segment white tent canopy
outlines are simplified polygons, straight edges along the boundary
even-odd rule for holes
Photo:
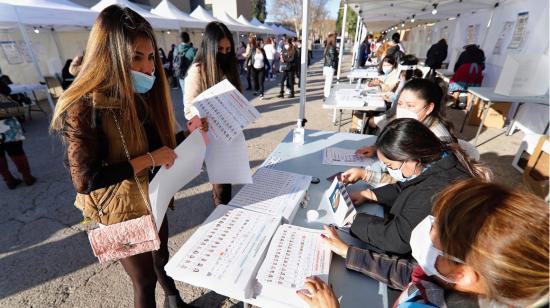
[[[111,5],[118,5],[122,7],[127,7],[133,10],[145,18],[151,24],[153,28],[160,29],[179,29],[180,27],[179,23],[177,20],[166,18],[159,16],[155,15],[143,8],[137,5],[126,0],[102,0],[92,7],[91,10],[99,12]]]
[[[354,0],[346,2],[350,8],[362,17],[370,31],[383,31],[393,26],[408,23],[413,19],[431,23],[441,19],[456,18],[458,14],[470,13],[476,10],[493,8],[496,1],[492,0],[471,0],[453,1],[445,0],[439,1],[417,0]],[[437,14],[431,14],[436,4]]]
[[[244,32],[254,32],[258,30],[258,27],[250,26],[242,24],[236,20],[234,19],[225,12],[220,12],[222,13],[215,17],[220,21],[224,23],[229,29],[233,31]]]
[[[192,17],[208,23],[214,21],[218,21],[213,15],[201,6],[200,5],[196,7],[196,9],[189,15]]]
[[[276,27],[285,34],[291,36],[296,36],[296,33],[288,30],[285,28],[279,25]]]
[[[203,28],[206,26],[207,22],[197,19],[192,17],[186,13],[178,9],[177,7],[167,0],[162,0],[155,8],[151,9],[151,13],[166,18],[173,19],[177,19],[180,23],[181,28]]]
[[[15,23],[19,20],[22,24],[29,25],[52,26],[91,26],[94,22],[98,14],[84,7],[75,4],[67,0],[20,0],[16,1],[10,0],[0,0],[0,22],[9,23]]]
[[[264,33],[265,30],[262,29],[257,27],[249,22],[243,15],[240,15],[237,19],[238,22],[242,24],[252,28],[253,29],[255,29],[251,32],[260,33]]]
[[[273,34],[275,34],[275,32],[270,28],[266,26],[262,23],[255,17],[252,17],[254,18],[250,21],[250,25],[251,24],[259,28],[264,30],[264,33]]]

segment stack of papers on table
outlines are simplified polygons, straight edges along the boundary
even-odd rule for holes
[[[259,168],[253,176],[253,184],[247,184],[234,196],[229,205],[266,214],[282,217],[285,222],[292,222],[298,210],[301,201],[305,195],[310,185],[312,177],[310,176],[277,170],[270,168]]]
[[[355,150],[335,147],[326,147],[323,153],[323,164],[333,165],[350,166],[360,167],[363,166],[369,166],[374,163],[374,159],[360,155],[355,154]]]
[[[242,299],[254,297],[257,272],[264,258],[270,241],[280,223],[280,218],[273,216],[223,205],[219,205],[214,211],[171,259],[165,267],[167,274],[176,280],[213,290],[218,293]]]
[[[356,107],[363,107],[365,104],[365,97],[361,95],[362,90],[358,89],[340,89],[335,92],[335,98],[337,105],[342,105]]]
[[[384,100],[381,95],[372,94],[368,94],[366,97],[366,103],[368,106],[375,107],[379,107],[383,108],[387,106],[386,105]]]
[[[282,225],[278,229],[273,238],[267,254],[257,276],[258,286],[258,292],[261,296],[278,301],[282,303],[281,307],[308,307],[307,303],[298,297],[295,291],[304,289],[304,282],[307,277],[315,275],[328,283],[328,279],[331,260],[331,251],[321,240],[321,231],[290,225]]]

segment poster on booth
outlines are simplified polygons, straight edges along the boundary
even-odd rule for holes
[[[545,95],[548,91],[548,56],[543,54],[525,54],[520,55],[508,55],[505,61],[495,88],[495,93],[498,94],[512,96],[536,96]]]
[[[17,47],[17,45],[15,41],[1,41],[0,44],[5,58],[7,62],[11,65],[23,63],[23,59]]]
[[[503,25],[501,32],[494,46],[492,54],[495,55],[500,55],[502,52],[503,47],[510,39],[514,23],[515,22],[505,22]]]
[[[525,40],[526,35],[526,31],[528,20],[529,15],[528,12],[521,12],[523,13],[519,13],[515,24],[515,27],[510,44],[508,45],[508,49],[521,49]]]

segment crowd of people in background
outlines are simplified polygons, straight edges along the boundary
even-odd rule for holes
[[[385,218],[363,213],[355,217],[348,232],[365,244],[360,248],[347,244],[333,226],[326,226],[321,238],[337,256],[345,258],[345,267],[387,284],[395,307],[547,307],[549,286],[548,224],[549,206],[543,200],[532,194],[493,183],[492,172],[469,147],[458,139],[445,113],[447,102],[482,82],[485,59],[484,52],[476,45],[466,45],[454,66],[454,74],[448,85],[435,74],[447,58],[448,44],[443,38],[428,49],[425,62],[430,71],[425,75],[420,69],[420,59],[408,52],[397,31],[388,38],[367,34],[356,50],[355,67],[373,66],[381,76],[358,86],[375,89],[383,95],[387,109],[384,113],[368,115],[364,133],[377,135],[375,145],[357,148],[355,154],[373,158],[371,169],[351,168],[340,175],[343,184],[363,182],[381,187],[350,193],[354,205],[375,201],[384,208]],[[312,42],[304,47],[297,38],[248,35],[246,42],[236,43],[230,30],[222,22],[211,22],[205,27],[201,41],[195,47],[188,32],[181,32],[179,44],[172,44],[168,52],[159,47],[150,23],[131,9],[113,5],[101,11],[91,31],[86,53],[66,62],[62,75],[64,92],[57,103],[50,128],[60,134],[66,146],[66,163],[77,194],[75,204],[85,216],[101,225],[113,225],[148,214],[148,201],[139,191],[149,183],[161,166],[170,167],[177,157],[174,148],[188,136],[188,131],[178,132],[169,89],[181,89],[184,117],[189,120],[197,116],[192,105],[199,94],[226,78],[240,92],[251,91],[261,99],[266,95],[265,83],[278,79],[279,98],[295,98],[295,84],[301,85],[300,56],[303,48],[312,49]],[[165,293],[164,307],[193,307],[184,302],[173,280],[164,270],[169,258],[168,243],[169,233],[166,215],[159,229],[160,249],[123,258],[119,261],[133,284],[135,307],[155,307],[155,288],[158,281]],[[10,190],[22,183],[33,185],[35,181],[23,150],[23,131],[18,117],[0,118],[0,173]],[[330,285],[316,277],[309,277],[298,295],[312,307],[337,308],[340,304]],[[323,51],[324,98],[329,96],[339,61],[337,34],[328,33]],[[216,205],[230,203],[232,184],[212,184],[212,202]],[[9,76],[1,75],[0,93],[21,105],[28,104],[26,96],[11,95]],[[10,156],[24,180],[17,178],[8,170],[5,152]],[[201,118],[200,130],[207,131],[209,121]]]

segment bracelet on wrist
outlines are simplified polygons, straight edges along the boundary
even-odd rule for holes
[[[156,164],[154,159],[151,153],[149,152],[145,153],[148,155],[151,161],[152,165],[150,169],[151,172],[153,172],[153,168],[156,167]]]

